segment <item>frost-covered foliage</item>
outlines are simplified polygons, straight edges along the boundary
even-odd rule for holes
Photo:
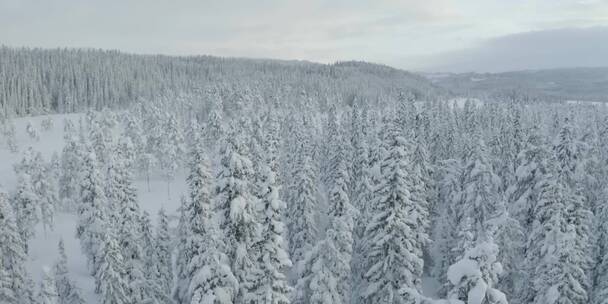
[[[502,265],[496,260],[498,253],[498,246],[491,242],[483,242],[465,252],[463,258],[448,268],[447,274],[448,280],[453,286],[448,295],[448,299],[457,299],[462,301],[467,304],[508,304],[506,295],[499,290],[495,288],[495,284],[502,271]]]
[[[33,284],[24,270],[34,242],[59,232],[50,229],[67,225],[75,213],[77,237],[96,284],[96,297],[106,303],[150,304],[289,303],[449,303],[582,304],[606,304],[608,263],[608,191],[608,110],[604,107],[539,102],[527,99],[446,100],[428,81],[387,67],[351,62],[322,65],[303,63],[203,58],[141,57],[96,51],[38,51],[1,48],[2,69],[16,70],[10,58],[22,60],[24,70],[10,80],[32,88],[26,96],[11,86],[0,94],[5,114],[87,111],[64,119],[64,130],[48,129],[35,140],[36,126],[46,130],[50,117],[1,117],[6,152],[20,152],[8,193],[0,205],[2,265],[0,269],[0,301],[22,303],[44,298],[47,303],[54,301],[53,284],[60,304],[85,302],[67,266],[67,256],[78,258],[79,252],[66,252],[62,245],[51,279]],[[37,148],[54,138],[64,138],[56,157]],[[22,77],[42,65],[49,71],[45,77]]]

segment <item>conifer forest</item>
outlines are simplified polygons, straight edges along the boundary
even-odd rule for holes
[[[608,304],[608,109],[601,98],[584,99],[535,86],[523,87],[504,77],[492,86],[473,89],[460,76],[420,74],[356,60],[325,64],[297,61],[199,56],[134,55],[115,51],[0,47],[0,304],[369,304]]]

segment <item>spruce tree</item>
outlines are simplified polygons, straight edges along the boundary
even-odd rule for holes
[[[329,222],[325,237],[311,252],[307,259],[303,276],[298,283],[298,289],[294,301],[296,303],[347,303],[351,301],[352,276],[351,265],[353,238],[354,218],[357,212],[350,203],[347,192],[347,185],[348,177],[346,163],[340,147],[334,157],[334,161],[339,162],[334,166],[332,188],[329,194],[329,200],[330,208],[328,216]]]
[[[129,284],[125,279],[125,274],[123,257],[118,243],[112,233],[105,234],[102,248],[100,249],[99,260],[99,267],[96,273],[96,292],[100,294],[102,304],[124,304],[137,303],[135,299],[130,296],[128,290]]]
[[[17,191],[14,198],[14,202],[20,234],[26,243],[25,250],[28,251],[27,242],[35,235],[35,226],[40,220],[40,198],[37,194],[34,188],[31,177],[27,172],[21,172],[18,178],[18,184]]]
[[[158,213],[158,220],[156,228],[155,243],[154,241],[155,247],[154,253],[156,254],[155,261],[158,268],[158,273],[157,282],[165,295],[170,295],[173,282],[173,269],[171,252],[172,252],[172,238],[169,231],[169,220],[165,210],[161,208]]]
[[[83,174],[80,183],[80,201],[78,204],[78,222],[76,228],[76,234],[80,241],[83,252],[88,259],[91,271],[94,275],[98,267],[98,258],[105,234],[107,233],[107,200],[103,188],[96,156],[94,152],[90,151],[85,156],[83,163]]]
[[[387,154],[382,164],[382,177],[379,185],[374,193],[376,198],[372,203],[374,210],[364,234],[365,240],[365,246],[364,253],[367,258],[363,264],[365,268],[364,277],[367,284],[360,292],[365,303],[399,303],[415,300],[414,295],[405,295],[404,299],[399,291],[402,287],[419,292],[421,287],[421,279],[423,268],[423,249],[428,241],[428,236],[426,231],[428,224],[428,203],[420,192],[418,197],[414,197],[415,185],[421,183],[420,176],[410,175],[419,173],[415,170],[410,170],[410,159],[408,153],[408,144],[397,128],[393,127],[387,138]]]
[[[254,247],[260,239],[260,226],[257,215],[258,201],[253,192],[253,165],[250,160],[247,148],[241,134],[232,131],[226,139],[221,151],[221,159],[215,194],[217,212],[220,228],[225,238],[225,252],[231,262],[232,271],[239,283],[239,290],[236,302],[248,301],[256,297],[252,292],[255,283],[253,279],[260,270]]]
[[[24,241],[20,235],[12,208],[8,203],[7,194],[0,190],[0,285],[0,299],[4,300],[8,299],[14,302],[7,302],[12,303],[26,304],[26,299],[28,292],[26,283],[28,279],[24,264],[26,260]]]
[[[262,185],[260,188],[264,191],[261,203],[263,206],[263,216],[261,224],[261,239],[257,246],[259,246],[260,254],[258,263],[261,265],[261,273],[253,292],[255,295],[253,299],[255,303],[280,304],[290,304],[289,296],[292,288],[287,284],[287,279],[284,273],[286,269],[292,265],[285,247],[284,236],[285,230],[282,213],[286,206],[284,202],[280,200],[274,172],[272,171],[271,166],[262,165]],[[272,163],[271,159],[267,162]]]
[[[40,290],[38,298],[38,304],[59,304],[59,296],[57,290],[56,283],[54,277],[50,274],[50,270],[45,268],[43,271],[43,275],[40,287]]]
[[[288,229],[289,245],[289,254],[294,264],[296,273],[300,273],[303,261],[306,253],[310,252],[316,243],[318,234],[317,223],[315,218],[318,205],[317,198],[318,195],[316,173],[313,167],[312,160],[310,156],[305,141],[297,154],[298,160],[294,173],[293,184],[290,188],[289,203],[289,225]]]

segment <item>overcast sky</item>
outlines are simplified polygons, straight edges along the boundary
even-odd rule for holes
[[[320,62],[333,62],[337,60],[362,60],[382,63],[401,68],[428,71],[493,71],[580,66],[608,66],[608,0],[327,0],[120,0],[0,0],[0,44],[15,46],[56,47],[85,47],[113,49],[136,53],[182,55],[206,54],[228,56],[310,60]]]

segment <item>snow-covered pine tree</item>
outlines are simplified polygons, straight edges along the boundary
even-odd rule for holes
[[[316,218],[318,204],[317,199],[318,195],[316,173],[313,167],[313,161],[309,153],[308,141],[303,141],[296,155],[298,159],[294,173],[293,184],[290,188],[289,203],[289,225],[288,229],[289,247],[289,254],[294,264],[295,274],[297,277],[301,272],[305,255],[313,248],[317,240],[317,236],[318,232]]]
[[[8,120],[5,125],[5,129],[4,133],[6,138],[6,142],[9,150],[12,153],[17,153],[19,149],[16,136],[16,128],[14,123],[12,120]]]
[[[506,295],[494,287],[502,270],[501,264],[497,262],[498,246],[491,241],[481,242],[474,247],[467,250],[461,260],[452,265],[448,270],[447,276],[453,287],[448,294],[448,300],[459,300],[467,304],[508,304]]]
[[[165,288],[161,287],[160,270],[162,266],[158,261],[158,245],[152,231],[152,226],[149,213],[144,210],[139,220],[139,232],[141,236],[140,244],[142,251],[141,261],[136,264],[142,267],[141,272],[144,276],[139,279],[137,284],[132,284],[133,289],[138,293],[143,300],[137,300],[152,303],[173,303],[170,297],[170,287]]]
[[[112,155],[112,143],[111,132],[108,125],[103,123],[99,113],[89,112],[87,114],[92,116],[87,120],[88,124],[88,138],[90,142],[91,146],[97,157],[99,164],[106,164],[108,160],[106,157]]]
[[[205,254],[206,247],[202,244],[205,239],[207,233],[205,229],[209,223],[205,222],[210,220],[212,181],[208,160],[205,153],[200,133],[194,131],[193,135],[193,145],[190,150],[189,161],[189,173],[186,180],[188,186],[189,194],[189,198],[183,198],[180,210],[181,215],[178,230],[178,236],[179,240],[176,261],[176,282],[173,292],[173,298],[180,303],[189,303],[191,296],[189,293],[190,283],[195,274],[204,265],[192,264],[193,258],[201,259]]]
[[[234,303],[239,291],[239,282],[232,272],[231,267],[231,262],[223,251],[228,248],[224,242],[225,238],[217,224],[211,196],[212,180],[207,156],[203,148],[203,140],[199,133],[194,133],[194,145],[190,157],[190,173],[187,180],[191,196],[182,205],[182,217],[180,221],[180,246],[178,252],[177,284],[173,295],[183,303],[201,304],[206,303],[223,304]]]
[[[221,151],[221,160],[216,182],[215,201],[220,228],[225,238],[225,247],[224,251],[230,260],[232,271],[239,283],[239,290],[236,302],[240,303],[253,297],[251,293],[255,283],[253,279],[260,270],[260,266],[257,261],[257,252],[253,249],[260,239],[260,226],[257,216],[258,200],[252,192],[253,166],[249,158],[248,151],[241,133],[233,129],[226,138]]]
[[[257,246],[260,250],[260,254],[258,262],[261,266],[261,271],[252,293],[252,298],[248,302],[271,304],[290,304],[290,298],[291,288],[288,284],[285,274],[286,269],[292,265],[291,261],[285,248],[285,243],[284,239],[285,227],[283,223],[283,211],[286,207],[284,202],[279,199],[279,187],[276,182],[275,178],[275,174],[272,170],[270,165],[261,165],[262,175],[260,188],[263,192],[261,203],[263,207],[263,216],[261,224],[261,239]],[[273,164],[272,155],[267,162]]]
[[[133,183],[131,172],[126,165],[122,151],[118,151],[113,162],[114,169],[112,175],[108,174],[114,180],[110,181],[114,186],[111,191],[112,197],[112,205],[117,211],[115,217],[117,220],[117,227],[116,236],[122,255],[125,274],[125,279],[130,287],[126,291],[129,298],[136,302],[154,301],[155,297],[154,293],[155,289],[148,285],[152,283],[145,279],[144,270],[144,255],[142,245],[141,212],[137,199],[137,191]]]
[[[572,197],[571,191],[566,185],[564,180],[559,178],[557,170],[552,169],[541,189],[538,202],[534,209],[534,220],[528,240],[528,246],[525,263],[526,269],[533,270],[532,278],[533,290],[524,295],[523,301],[539,304],[556,303],[588,303],[588,298],[585,288],[585,270],[578,262],[580,253],[574,245],[576,236],[575,225],[568,221],[568,202]]]
[[[365,287],[360,290],[360,295],[364,303],[402,303],[415,300],[417,296],[399,293],[400,289],[405,288],[420,293],[421,279],[424,264],[423,257],[423,249],[428,241],[427,229],[428,223],[428,203],[422,193],[417,193],[418,197],[413,197],[412,191],[416,185],[422,185],[416,170],[410,170],[410,154],[408,143],[399,130],[396,124],[392,124],[387,139],[387,154],[382,163],[380,184],[374,192],[375,200],[371,203],[374,207],[369,223],[364,233],[365,243],[364,251],[366,258],[363,264],[366,269],[363,275],[366,282]]]
[[[470,218],[475,240],[480,241],[486,240],[490,237],[494,227],[489,226],[490,220],[496,213],[497,205],[501,197],[499,192],[500,180],[498,176],[494,173],[488,155],[484,141],[481,138],[477,130],[471,135],[471,139],[465,149],[463,177],[463,185],[460,205],[456,207],[457,217],[462,224],[462,219]],[[454,250],[462,256],[469,248],[461,248],[459,247]],[[456,231],[462,231],[461,228]]]
[[[435,209],[435,216],[432,223],[432,245],[431,250],[434,256],[432,274],[439,282],[447,282],[446,274],[449,267],[458,260],[458,252],[453,251],[454,248],[458,248],[461,246],[456,246],[457,236],[457,231],[464,232],[462,229],[457,230],[459,218],[456,216],[460,205],[462,192],[462,177],[463,167],[461,161],[457,159],[449,159],[440,162],[437,179],[438,179],[438,203]],[[439,291],[441,295],[446,295],[449,287],[445,284]]]
[[[40,140],[40,136],[38,131],[31,121],[28,121],[27,125],[26,126],[26,132],[31,139],[35,141],[39,141]]]
[[[533,290],[528,289],[524,296],[524,300],[540,304],[551,303],[586,303],[590,300],[587,291],[589,287],[588,271],[590,260],[589,239],[590,241],[589,227],[591,216],[576,188],[575,172],[577,164],[576,144],[574,143],[572,127],[567,119],[558,134],[553,150],[555,156],[548,161],[552,166],[540,192],[539,200],[534,209],[534,221],[528,239],[528,244],[525,263],[528,270],[534,269],[533,278]]]
[[[32,181],[36,194],[39,198],[39,202],[40,218],[45,231],[54,229],[54,214],[59,204],[57,184],[54,174],[49,165],[45,164],[41,154],[38,152],[34,160],[36,164],[35,167],[37,168],[32,174]]]
[[[171,297],[178,303],[188,303],[188,289],[185,287],[191,279],[187,271],[192,256],[190,244],[191,229],[188,217],[189,200],[184,197],[182,197],[180,201],[178,226],[177,227],[177,242],[175,252],[174,281],[175,283],[171,291]]]
[[[71,279],[69,278],[67,264],[67,257],[63,240],[60,240],[58,245],[59,257],[55,264],[53,268],[53,273],[57,291],[59,304],[85,304],[84,300],[79,289]]]
[[[104,236],[107,232],[107,200],[103,189],[103,185],[96,156],[93,151],[89,151],[83,160],[82,175],[80,182],[80,200],[78,203],[78,221],[76,229],[76,234],[80,241],[82,250],[88,260],[91,273],[95,273],[98,267],[97,259],[100,253],[100,249],[103,244]]]
[[[158,213],[156,229],[156,233],[154,241],[155,247],[154,253],[156,254],[155,261],[158,271],[156,280],[162,291],[168,298],[170,295],[173,283],[172,247],[172,238],[169,229],[169,220],[166,212],[164,208],[161,208]]]
[[[103,244],[100,250],[99,259],[99,266],[96,275],[96,292],[100,294],[102,304],[124,304],[137,303],[135,299],[129,296],[129,284],[124,277],[124,263],[121,251],[115,237],[112,232],[109,231],[104,237]]]
[[[169,198],[170,196],[170,185],[174,178],[177,170],[181,164],[182,157],[185,154],[184,145],[183,131],[179,122],[174,115],[169,115],[165,121],[163,130],[164,134],[161,138],[160,145],[158,148],[158,152],[157,159],[159,159],[160,167],[163,171],[163,175],[167,184],[167,190]]]
[[[0,295],[0,299],[4,300],[8,299],[7,303],[29,304],[25,301],[28,294],[26,282],[28,278],[25,268],[26,254],[24,248],[24,241],[20,235],[12,208],[8,202],[7,194],[0,189],[0,280],[1,284]]]
[[[13,200],[13,204],[15,207],[20,234],[25,243],[25,250],[27,253],[28,249],[27,242],[35,235],[35,226],[40,220],[40,198],[37,194],[34,188],[31,177],[27,172],[20,172],[18,179],[17,191]]]
[[[329,194],[329,212],[328,217],[329,223],[324,240],[317,244],[308,257],[303,277],[298,284],[301,289],[296,292],[295,303],[350,303],[352,295],[352,274],[351,267],[354,220],[357,212],[350,203],[347,192],[348,173],[342,147],[339,146],[333,159],[336,163],[333,167],[332,178],[333,176],[332,187]]]
[[[49,269],[44,268],[39,292],[37,304],[60,304],[55,279],[51,274]]]
[[[575,130],[570,121],[566,119],[558,135],[553,148],[556,157],[558,178],[568,189],[569,196],[567,197],[566,206],[568,223],[573,225],[576,237],[572,246],[576,253],[573,257],[573,263],[582,268],[586,272],[581,282],[587,291],[590,286],[589,273],[592,261],[591,226],[593,219],[593,215],[590,209],[590,203],[583,194],[582,180],[580,177],[579,170],[583,161],[580,149],[580,143],[574,137]]]
[[[11,282],[12,284],[11,279],[8,272],[3,268],[5,267],[0,267],[0,303],[15,303],[17,302],[14,290],[12,289]]]
[[[510,212],[520,223],[524,231],[530,231],[533,218],[533,212],[534,206],[537,202],[541,184],[544,180],[547,169],[547,161],[551,155],[539,133],[540,131],[536,126],[529,130],[521,151],[517,156],[514,183],[508,187],[506,194]]]
[[[79,194],[78,184],[79,184],[83,161],[80,156],[81,156],[79,150],[84,149],[72,135],[68,135],[66,141],[66,142],[61,155],[61,173],[59,181],[59,197],[62,202],[63,210],[71,210],[75,209]]]

